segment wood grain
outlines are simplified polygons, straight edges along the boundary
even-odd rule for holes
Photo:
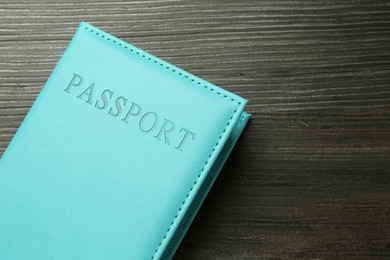
[[[222,259],[297,258],[342,259],[390,258],[390,2],[358,0],[342,1],[251,1],[224,1],[220,0],[198,1],[89,1],[46,1],[0,0],[0,154],[2,154],[67,45],[80,21],[87,21],[191,72],[250,100],[248,110],[252,115],[252,119],[176,254],[175,259]]]

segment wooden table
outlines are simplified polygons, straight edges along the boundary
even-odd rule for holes
[[[237,145],[176,254],[175,259],[192,259],[327,258],[390,258],[390,1],[351,1],[224,1],[220,0],[196,1],[105,1],[95,0],[91,2],[42,0],[28,1],[0,0],[0,154],[4,151],[71,38],[79,22],[85,20],[156,55],[216,84],[251,100],[248,109],[252,115],[252,119]]]

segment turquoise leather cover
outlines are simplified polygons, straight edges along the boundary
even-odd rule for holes
[[[139,49],[86,23],[81,23],[70,43],[4,154],[0,166],[0,259],[170,259],[174,253],[249,118],[244,111],[247,100],[220,88]]]

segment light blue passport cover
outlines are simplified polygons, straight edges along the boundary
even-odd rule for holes
[[[4,154],[0,166],[0,259],[170,259],[174,253],[249,118],[244,111],[247,100],[220,88],[139,49],[86,23],[81,23],[76,33]]]

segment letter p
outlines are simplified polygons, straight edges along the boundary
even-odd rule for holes
[[[71,88],[76,86],[76,87],[82,84],[83,82],[83,78],[79,75],[75,73],[73,73],[73,77],[69,84],[68,85],[66,89],[64,89],[64,91],[70,93]]]

